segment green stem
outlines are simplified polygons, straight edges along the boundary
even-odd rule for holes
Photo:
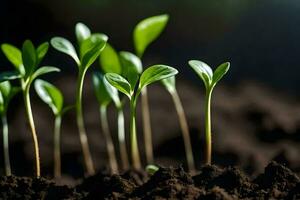
[[[35,155],[36,163],[36,176],[39,177],[40,177],[40,164],[39,147],[38,140],[35,127],[34,121],[32,113],[32,109],[31,107],[29,90],[30,88],[30,84],[27,84],[23,93],[25,105],[27,116],[31,130],[33,140],[34,144]]]
[[[131,149],[131,153],[133,168],[136,169],[141,169],[141,164],[139,152],[138,147],[136,128],[136,97],[132,97],[130,101],[130,133]]]
[[[62,119],[60,115],[58,115],[55,117],[54,132],[54,177],[56,178],[60,178],[61,176],[61,156],[60,141],[61,125],[61,121]]]
[[[211,164],[211,156],[212,148],[211,131],[211,99],[212,89],[208,89],[206,93],[205,102],[205,130],[206,146],[206,150],[205,163],[207,164]]]
[[[118,116],[118,134],[119,146],[121,158],[123,169],[125,170],[129,168],[129,164],[127,151],[126,148],[125,131],[124,115],[122,107],[119,107],[117,112]]]
[[[114,146],[109,128],[107,117],[107,107],[105,106],[100,106],[100,111],[101,123],[104,136],[106,142],[107,152],[108,150],[108,155],[111,171],[113,173],[118,173],[118,166],[115,154],[115,151]]]
[[[78,78],[76,96],[76,115],[77,123],[79,134],[81,144],[84,158],[87,172],[88,175],[93,175],[95,172],[93,163],[90,152],[89,147],[87,136],[84,124],[82,108],[82,96],[83,84],[86,72],[86,70],[81,70],[79,73]]]
[[[143,124],[144,136],[145,151],[147,164],[153,164],[154,160],[153,156],[152,137],[151,123],[150,116],[149,106],[147,89],[145,86],[141,92],[142,113]]]
[[[191,143],[189,130],[183,107],[178,94],[176,90],[174,90],[171,94],[177,113],[179,120],[180,125],[183,136],[184,143],[187,161],[188,168],[190,172],[195,172],[195,165],[194,160]]]
[[[4,156],[5,172],[6,176],[11,176],[11,168],[9,154],[9,142],[8,131],[8,127],[6,113],[4,113],[1,118],[2,119],[3,131],[3,142],[4,152]]]

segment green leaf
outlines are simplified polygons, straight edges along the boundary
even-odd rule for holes
[[[4,101],[6,100],[9,95],[12,87],[9,81],[3,81],[5,82],[1,82],[0,85],[0,91],[2,95]]]
[[[163,79],[164,80],[161,80],[162,85],[171,93],[175,92],[176,90],[176,83],[175,76],[171,76],[171,77]]]
[[[21,78],[21,76],[19,72],[15,71],[8,71],[0,73],[0,82],[6,81],[8,80],[12,80],[16,79]]]
[[[80,66],[80,62],[75,49],[71,42],[64,38],[60,37],[55,37],[51,39],[51,45],[57,50],[66,54],[70,56],[74,59],[78,66],[79,64]]]
[[[132,88],[135,88],[135,86],[142,72],[142,64],[140,59],[135,55],[129,52],[123,51],[121,52],[120,53],[120,58],[122,66],[123,71],[123,75],[129,82]]]
[[[55,115],[59,115],[61,112],[63,108],[63,98],[62,94],[59,89],[50,83],[40,79],[38,79],[34,82],[34,86],[36,91],[38,95],[45,103],[49,105]]]
[[[42,43],[42,44],[38,46],[37,50],[37,54],[38,62],[39,64],[45,56],[48,51],[49,47],[49,43],[47,42],[46,42]]]
[[[34,46],[30,40],[26,40],[23,44],[22,49],[22,58],[23,64],[25,68],[25,72],[28,77],[32,72],[33,72],[36,67],[37,63],[37,54]]]
[[[116,107],[120,107],[122,104],[122,102],[121,102],[119,97],[118,90],[108,82],[106,78],[104,78],[103,81],[104,84],[108,93],[116,106]]]
[[[12,45],[8,44],[3,44],[2,43],[1,48],[3,52],[7,58],[15,67],[23,76],[25,73],[25,72],[22,60],[22,54],[20,50],[16,47]]]
[[[91,33],[90,29],[84,24],[82,23],[77,23],[75,27],[75,31],[78,43],[80,44],[82,41],[90,37]]]
[[[48,73],[55,72],[60,72],[60,69],[52,66],[44,66],[42,67],[41,67],[34,72],[30,78],[31,80],[32,81],[37,78],[37,77]]]
[[[106,35],[102,34],[97,34],[93,35],[89,38],[81,43],[83,47],[84,45],[83,54],[81,65],[82,67],[87,68],[94,63],[95,60],[97,59],[101,52],[105,47],[108,38]],[[90,45],[85,45],[88,44]]]
[[[210,86],[212,81],[213,73],[212,69],[205,63],[201,61],[197,60],[191,60],[188,62],[190,66],[203,81],[207,90]]]
[[[19,87],[15,87],[11,86],[11,85],[9,81],[5,81],[0,83],[0,113],[2,114],[6,112],[8,105],[10,101],[21,89]]]
[[[155,165],[147,165],[146,168],[146,172],[150,175],[152,176],[153,175],[159,170],[159,167]]]
[[[122,68],[120,62],[119,57],[117,53],[112,46],[107,43],[104,49],[100,55],[99,59],[101,67],[104,73],[114,73],[121,74],[122,72]]]
[[[61,115],[63,115],[67,112],[77,107],[74,105],[67,105],[69,106],[65,106],[62,110],[60,114]]]
[[[118,90],[126,95],[130,100],[133,92],[131,88],[130,83],[124,78],[120,75],[115,73],[106,73],[105,76],[106,80],[114,87]]]
[[[96,98],[97,96],[98,103],[102,106],[107,106],[111,101],[112,100],[110,94],[109,96],[109,92],[106,87],[104,82],[105,80],[104,76],[102,74],[98,72],[93,74],[93,82]]]
[[[214,85],[227,73],[230,67],[230,63],[228,62],[226,62],[224,63],[217,67],[217,68],[214,72],[213,77],[213,81],[212,81]]]
[[[146,69],[142,74],[140,79],[140,83],[139,88],[140,90],[146,86],[154,82],[162,80],[166,78],[168,78],[177,74],[178,72],[176,69],[169,66],[163,65],[155,65]]]
[[[134,43],[136,52],[139,57],[142,57],[143,54],[148,45],[154,41],[161,33],[164,29],[168,21],[169,17],[168,15],[164,14],[165,15],[160,15],[147,18],[138,23],[135,28],[133,38],[134,36]]]

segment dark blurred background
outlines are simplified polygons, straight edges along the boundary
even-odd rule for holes
[[[143,60],[145,65],[161,63],[170,65],[179,69],[178,91],[183,103],[189,124],[197,166],[200,166],[203,150],[204,121],[203,100],[204,87],[199,79],[188,66],[187,61],[191,59],[198,59],[206,62],[214,68],[221,63],[227,61],[231,61],[231,69],[222,82],[215,90],[212,103],[213,153],[213,162],[219,165],[239,165],[250,174],[260,173],[270,160],[274,159],[284,163],[296,172],[300,173],[300,106],[299,97],[300,81],[299,74],[300,56],[300,2],[296,0],[187,0],[183,1],[167,0],[48,0],[0,0],[0,44],[6,42],[20,47],[25,39],[32,39],[35,45],[49,40],[54,36],[63,36],[75,43],[74,25],[78,22],[82,22],[89,26],[93,32],[103,32],[109,36],[109,42],[118,50],[133,50],[132,31],[136,24],[145,17],[166,13],[170,15],[170,20],[163,34],[146,50]],[[169,94],[158,84],[154,84],[149,90],[155,162],[159,164],[177,165],[185,162],[184,148],[175,110]],[[9,113],[12,169],[16,175],[32,175],[33,152],[31,136],[28,131],[21,94],[14,101]],[[103,137],[100,128],[98,107],[91,84],[90,73],[86,78],[84,92],[84,115],[93,158],[97,169],[107,166],[107,154]],[[82,155],[75,120],[75,112],[69,112],[63,120],[62,133],[62,149],[63,173],[79,178],[83,175]],[[42,174],[52,177],[53,127],[53,116],[49,108],[41,102],[32,89],[33,111],[41,147]],[[51,81],[63,91],[67,104],[73,103],[77,68],[71,58],[56,51],[51,48],[43,63],[61,68],[63,73],[52,74],[44,78]],[[116,148],[116,117],[112,105],[109,114],[111,128]],[[143,140],[141,116],[138,111],[138,134],[143,159]],[[0,51],[0,70],[12,69],[11,65]],[[0,159],[0,174],[3,174],[3,165]],[[128,106],[124,112],[128,116]],[[97,62],[93,69],[98,67]]]
[[[230,61],[232,65],[230,75],[226,77],[226,81],[237,84],[241,80],[256,80],[266,83],[272,87],[286,90],[298,96],[299,85],[299,66],[300,42],[298,38],[300,34],[300,3],[296,0],[245,0],[241,1],[231,0],[220,0],[216,1],[206,0],[187,0],[183,1],[165,0],[146,0],[142,1],[132,0],[42,0],[1,0],[0,9],[0,43],[7,42],[20,46],[25,39],[32,39],[36,44],[45,41],[49,41],[52,36],[60,35],[75,40],[74,31],[74,24],[80,21],[85,23],[95,32],[102,32],[108,34],[110,43],[118,50],[133,50],[132,31],[137,22],[146,17],[159,14],[166,13],[170,14],[170,20],[165,32],[147,51],[145,55],[145,63],[153,64],[157,62],[169,64],[177,67],[182,72],[181,77],[196,79],[187,64],[188,59],[200,59],[214,67],[224,61]],[[56,65],[67,71],[74,71],[74,64],[71,60],[61,59],[66,57],[52,50],[44,63]],[[7,60],[0,53],[0,65],[2,69],[11,67]]]

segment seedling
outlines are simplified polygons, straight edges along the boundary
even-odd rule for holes
[[[99,105],[100,116],[102,129],[106,143],[110,167],[112,173],[117,173],[118,171],[118,166],[116,158],[115,150],[111,135],[107,118],[107,108],[111,101],[112,101],[112,97],[118,98],[117,93],[118,93],[116,89],[107,83],[106,85],[105,82],[108,82],[107,81],[102,74],[98,72],[93,74],[93,83],[95,91],[95,92]],[[120,102],[119,98],[116,101]]]
[[[131,149],[131,153],[133,168],[140,169],[141,165],[137,141],[136,118],[136,110],[137,100],[143,88],[150,84],[163,79],[168,78],[177,74],[178,72],[177,70],[171,67],[164,65],[156,65],[152,66],[147,69],[139,76],[138,70],[136,65],[125,65],[128,67],[125,71],[125,77],[115,73],[107,73],[105,76],[108,82],[117,89],[128,97],[130,101],[130,133]],[[130,60],[134,60],[134,55],[127,52],[127,56],[133,55]]]
[[[62,117],[65,112],[66,112],[73,107],[72,106],[68,106],[64,107],[64,99],[62,94],[60,90],[56,87],[50,83],[40,79],[39,79],[34,82],[35,89],[38,95],[44,103],[45,103],[51,108],[53,113],[55,117],[54,128],[54,177],[56,178],[60,178],[61,176],[61,154],[60,145],[61,125]]]
[[[17,48],[9,44],[4,44],[1,46],[4,53],[8,59],[14,66],[17,70],[9,73],[6,77],[7,80],[12,79],[20,78],[21,85],[21,89],[23,93],[26,111],[33,139],[35,152],[36,164],[36,176],[40,178],[40,166],[39,149],[38,140],[35,127],[31,106],[30,99],[30,88],[33,81],[38,77],[45,74],[52,72],[57,72],[61,71],[58,68],[50,66],[45,66],[38,68],[38,64],[39,65],[46,54],[48,50],[49,44],[46,42],[40,45],[36,49],[30,40],[26,40],[23,44],[22,48],[22,52]]]
[[[211,164],[211,153],[212,149],[211,138],[211,98],[212,92],[215,86],[222,77],[226,74],[230,67],[230,63],[226,62],[218,66],[214,72],[212,70],[210,66],[209,66],[205,63],[201,61],[195,60],[191,60],[190,59],[189,64],[196,73],[202,80],[205,86],[206,91],[205,100],[205,125],[206,147],[206,155],[205,160],[206,164]]]
[[[139,58],[141,59],[146,49],[153,41],[157,39],[164,29],[168,21],[169,16],[165,14],[164,15],[160,15],[147,18],[138,23],[135,28],[133,33],[133,37],[135,49],[135,51]],[[147,163],[153,163],[153,157],[152,138],[152,134],[150,116],[149,105],[148,101],[147,88],[145,87],[142,91],[142,108],[144,136],[146,156]]]
[[[159,169],[159,167],[155,165],[147,165],[146,168],[146,172],[151,176],[155,174]]]
[[[189,130],[183,107],[180,98],[176,89],[176,83],[174,75],[173,77],[168,78],[161,81],[162,83],[170,94],[174,103],[177,113],[183,137],[187,161],[187,165],[190,172],[195,172],[195,165],[194,160],[191,143]]]
[[[20,91],[20,88],[12,86],[9,81],[5,81],[0,83],[0,114],[2,122],[3,137],[4,159],[5,172],[6,176],[11,176],[11,169],[9,151],[9,145],[8,130],[7,115],[7,111],[10,100]]]
[[[121,160],[123,169],[128,169],[129,165],[127,150],[126,146],[125,133],[125,128],[123,107],[124,105],[122,101],[121,102],[118,93],[118,92],[115,88],[113,89],[117,92],[109,92],[108,94],[114,103],[116,108],[117,108],[117,112],[118,120],[117,118],[118,128],[118,137],[120,153]],[[112,46],[107,43],[104,50],[103,51],[100,55],[99,59],[101,68],[104,73],[113,73],[122,74],[122,69],[120,61],[119,56]],[[107,86],[110,87],[112,86]]]
[[[72,57],[77,64],[79,73],[78,74],[76,94],[76,104],[75,102],[76,112],[77,125],[78,127],[80,140],[83,152],[86,168],[88,175],[92,175],[95,171],[89,148],[86,131],[84,124],[82,106],[82,93],[84,80],[86,73],[89,68],[94,62],[98,57],[105,46],[108,39],[106,35],[98,33],[91,34],[90,28],[81,23],[76,23],[75,31],[79,48],[79,57],[71,42],[64,38],[60,37],[55,37],[51,40],[51,44],[55,49],[68,55]]]

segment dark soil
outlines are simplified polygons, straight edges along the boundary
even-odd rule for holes
[[[120,175],[110,175],[104,171],[85,179],[75,187],[62,186],[58,186],[53,182],[43,178],[39,179],[35,179],[13,176],[0,178],[0,199],[201,199],[214,200],[249,199],[300,199],[300,180],[297,175],[287,168],[282,165],[272,161],[265,169],[263,173],[254,178],[249,177],[235,167],[221,168],[214,165],[211,166],[207,165],[201,167],[197,175],[193,176],[185,172],[182,167],[172,168],[166,168],[162,167],[153,175],[148,177],[143,173],[135,171],[128,171]]]

